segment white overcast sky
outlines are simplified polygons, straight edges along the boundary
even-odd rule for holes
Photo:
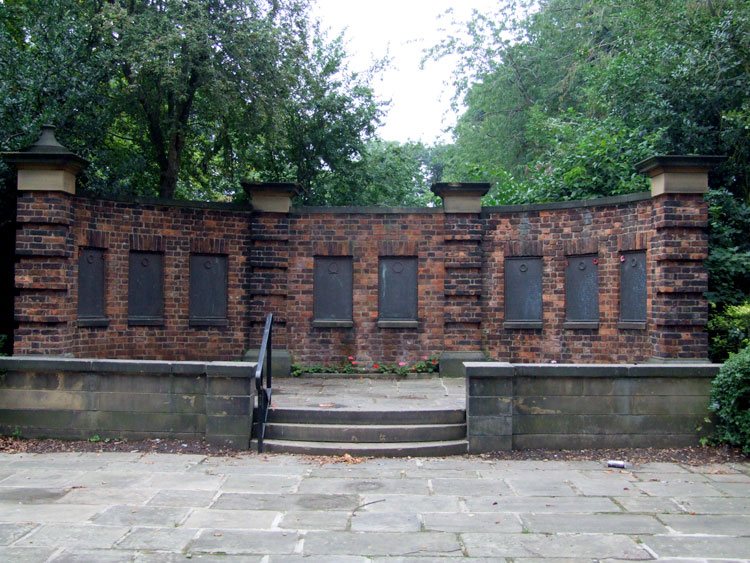
[[[371,61],[388,54],[392,60],[390,67],[373,85],[379,98],[392,100],[390,109],[379,132],[381,138],[403,142],[411,140],[433,144],[437,139],[450,140],[443,132],[446,127],[455,123],[455,117],[450,111],[450,99],[454,91],[450,85],[454,61],[427,61],[424,71],[419,68],[424,49],[436,45],[445,34],[441,29],[447,27],[451,18],[439,18],[447,9],[452,8],[454,18],[463,21],[469,19],[473,8],[486,12],[497,6],[499,0],[378,0],[318,0],[314,12],[333,38],[344,29],[350,56],[350,69],[355,71],[367,69]]]

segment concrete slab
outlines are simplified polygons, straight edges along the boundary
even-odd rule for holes
[[[739,538],[710,536],[702,537],[669,536],[642,537],[643,543],[656,554],[658,558],[673,557],[696,558],[710,558],[713,562],[714,558],[726,558],[746,561],[750,552],[750,538],[744,537]]]
[[[103,509],[99,506],[88,506],[73,504],[35,504],[23,505],[4,503],[0,505],[0,521],[7,522],[61,523],[74,523],[87,521]]]
[[[578,514],[570,518],[562,518],[556,514],[520,514],[524,528],[533,533],[586,533],[639,534],[649,534],[668,533],[666,527],[650,515],[612,514]]]
[[[513,535],[466,533],[461,535],[469,556],[498,557],[518,557],[533,556],[546,558],[561,555],[574,559],[587,558],[619,558],[631,560],[648,560],[652,559],[649,553],[637,544],[635,540],[626,536],[585,534],[579,535],[552,535],[530,534]]]
[[[300,485],[299,493],[337,493],[364,494],[429,494],[427,481],[418,479],[378,479],[356,478],[340,479],[334,478],[320,479],[311,477],[304,480]]]
[[[11,561],[14,563],[46,563],[57,550],[55,548],[41,547],[0,547],[0,560],[5,561]]]
[[[398,513],[370,513],[365,512],[354,514],[351,520],[351,532],[419,532],[421,528],[421,523],[418,514],[397,512]]]
[[[422,513],[424,530],[429,531],[454,532],[452,533],[469,532],[512,533],[521,533],[523,528],[519,518],[516,514],[488,513]]]
[[[196,530],[190,529],[163,528],[137,527],[116,545],[118,549],[141,550],[160,550],[165,551],[180,552],[184,551],[187,545],[196,535]]]
[[[688,496],[683,496],[673,499],[675,503],[682,507],[684,512],[694,512],[698,514],[734,514],[745,515],[750,514],[750,498],[745,497],[737,498],[715,497],[692,498]]]
[[[177,527],[187,516],[190,510],[182,508],[137,506],[129,506],[125,505],[109,507],[91,521],[98,525],[123,526],[152,526]]]
[[[210,506],[217,495],[217,492],[212,490],[160,490],[153,494],[147,504],[151,506],[193,507],[204,508]]]
[[[349,525],[349,521],[352,516],[351,511],[291,511],[284,514],[281,521],[277,526],[282,529],[292,529],[304,531],[319,530],[342,531],[347,529]]]
[[[368,533],[336,532],[311,532],[306,535],[303,548],[304,554],[317,555],[329,554],[343,555],[384,556],[392,557],[418,555],[462,557],[462,548],[455,534],[435,532],[395,533],[372,532]]]
[[[676,532],[680,534],[708,534],[720,536],[750,536],[750,516],[732,515],[710,515],[688,514],[671,514],[659,516],[659,519]]]
[[[211,507],[220,509],[261,510],[274,510],[278,511],[297,510],[310,510],[314,511],[327,510],[353,510],[360,504],[358,495],[332,494],[298,494],[276,495],[241,493],[223,493]]]
[[[184,528],[212,528],[235,529],[270,529],[274,523],[280,517],[280,513],[272,511],[203,509],[194,509],[190,514],[185,522],[180,526]]]
[[[66,549],[61,553],[55,554],[54,563],[119,563],[132,562],[136,554],[135,552],[120,550],[115,551],[102,549],[97,550],[91,549]]]
[[[188,549],[191,553],[236,554],[294,554],[299,538],[297,533],[292,531],[259,531],[214,529],[200,530],[198,537],[190,545]]]
[[[4,546],[9,545],[18,539],[24,536],[36,528],[36,525],[29,523],[0,523],[0,545]]]
[[[64,524],[51,524],[42,526],[15,542],[15,546],[76,548],[82,545],[92,549],[108,549],[113,547],[117,541],[128,533],[129,528],[121,526],[68,525]]]

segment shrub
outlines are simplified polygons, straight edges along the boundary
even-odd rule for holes
[[[741,448],[745,454],[750,454],[750,346],[731,356],[723,365],[713,383],[711,394],[711,410],[716,413],[717,420],[716,429],[716,438],[720,441]]]
[[[718,362],[726,360],[730,354],[735,353],[750,344],[750,301],[740,305],[729,305],[720,313],[712,315],[708,327],[711,336],[710,355],[713,361]]]

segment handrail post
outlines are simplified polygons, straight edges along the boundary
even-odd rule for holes
[[[256,426],[257,432],[258,452],[262,454],[265,429],[272,393],[271,363],[272,357],[272,336],[273,314],[269,313],[266,319],[262,341],[255,372],[256,393],[258,397],[258,421]],[[263,372],[265,371],[266,386],[263,383]]]

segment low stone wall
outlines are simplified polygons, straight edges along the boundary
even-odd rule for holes
[[[711,383],[720,366],[716,364],[579,365],[573,364],[520,364],[481,362],[465,362],[464,366],[467,382],[467,416],[470,453],[477,453],[502,450],[539,448],[564,449],[626,447],[676,447],[696,444],[711,429],[707,419]]]
[[[150,438],[205,439],[213,444],[247,448],[249,444],[255,392],[253,375],[256,364],[247,362],[187,362],[69,359],[24,356],[0,359],[0,432],[8,435],[16,433],[24,437],[50,437],[68,439],[87,439],[97,435],[101,438],[143,439]]]

